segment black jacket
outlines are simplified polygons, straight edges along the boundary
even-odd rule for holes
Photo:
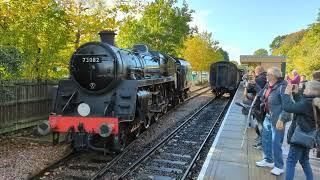
[[[259,93],[261,89],[263,89],[265,86],[267,82],[266,76],[266,72],[264,72],[255,77],[255,89],[256,93]]]
[[[290,140],[296,127],[296,125],[299,125],[302,131],[309,132],[315,129],[316,127],[314,118],[313,113],[312,101],[314,97],[302,96],[302,97],[299,102],[294,103],[289,95],[283,93],[282,98],[282,106],[283,108],[286,112],[293,113],[293,118],[292,123],[288,131],[288,143],[290,143]]]

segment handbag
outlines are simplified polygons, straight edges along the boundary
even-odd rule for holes
[[[315,140],[317,132],[316,130],[313,130],[309,132],[305,132],[301,129],[299,125],[297,123],[297,125],[291,138],[290,142],[294,144],[303,146],[304,147],[312,149],[315,145]]]

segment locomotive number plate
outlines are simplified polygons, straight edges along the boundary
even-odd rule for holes
[[[83,63],[100,63],[101,61],[102,60],[98,57],[83,57],[82,60]]]

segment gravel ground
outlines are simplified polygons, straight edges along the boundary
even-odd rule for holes
[[[191,86],[190,89],[191,93],[193,91],[195,91],[206,86],[207,85],[200,85],[202,86],[198,85],[193,85],[195,86]]]
[[[29,141],[14,139],[16,138],[11,138],[5,137],[7,138],[0,138],[0,157],[1,161],[0,166],[0,179],[6,180],[13,179],[26,179],[32,173],[41,169],[50,163],[61,158],[63,155],[69,151],[69,146],[65,145],[60,145],[54,146],[50,144],[41,144]]]

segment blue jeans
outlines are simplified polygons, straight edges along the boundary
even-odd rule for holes
[[[276,129],[275,125],[273,125],[270,116],[266,115],[266,116],[263,123],[262,138],[262,146],[265,157],[264,158],[267,162],[271,163],[274,162],[275,166],[276,167],[282,169],[283,169],[284,164],[282,154],[282,145],[284,137],[284,129],[280,130]]]
[[[286,164],[286,180],[292,180],[294,179],[295,167],[298,160],[300,164],[301,164],[307,180],[313,180],[313,175],[311,167],[309,161],[309,153],[310,149],[298,146],[292,145],[291,144]]]

